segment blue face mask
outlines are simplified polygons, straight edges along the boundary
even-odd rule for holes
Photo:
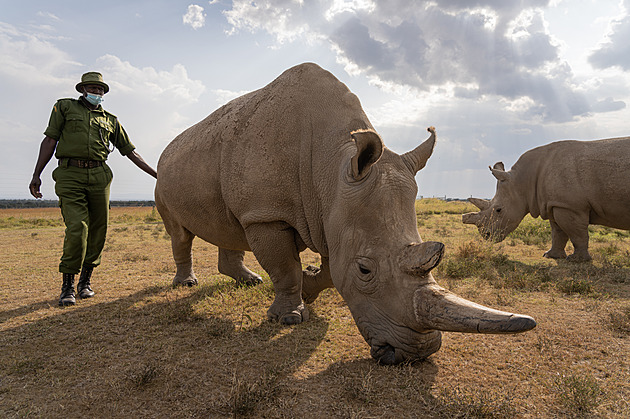
[[[95,106],[97,106],[103,102],[103,100],[104,100],[102,95],[96,95],[88,93],[86,93],[86,100],[90,103]]]

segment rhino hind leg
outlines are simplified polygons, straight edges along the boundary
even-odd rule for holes
[[[567,255],[565,249],[565,247],[570,237],[559,227],[557,223],[550,219],[550,223],[552,232],[552,246],[543,256],[547,258],[556,259],[566,259]]]
[[[308,319],[308,310],[301,299],[302,279],[302,269],[296,244],[295,231],[285,223],[278,222],[249,225],[245,230],[249,246],[262,267],[269,275],[274,287],[275,295],[274,301],[267,312],[268,320],[277,321],[283,324],[298,324]]]
[[[564,208],[554,208],[553,213],[555,221],[560,229],[566,233],[574,248],[574,253],[566,257],[566,261],[577,262],[589,261],[592,259],[588,251],[589,236],[588,229],[589,222],[588,213],[581,214]]]
[[[306,304],[310,304],[316,300],[320,292],[325,289],[334,287],[331,276],[327,258],[322,257],[321,267],[319,268],[310,265],[303,271],[302,286],[302,298]]]
[[[183,229],[179,234],[171,234],[171,242],[174,260],[175,260],[177,271],[172,283],[174,287],[179,286],[187,286],[191,287],[197,285],[198,281],[193,271],[192,258],[192,243],[195,236],[187,230]]]
[[[167,209],[156,196],[156,204],[164,223],[166,229],[171,238],[171,242],[173,257],[176,264],[177,271],[172,283],[174,287],[177,286],[192,286],[197,285],[198,281],[194,273],[192,265],[192,243],[195,235],[175,221],[170,217],[170,213]]]
[[[223,248],[219,248],[219,252],[218,269],[220,273],[234,278],[238,287],[243,286],[254,286],[262,283],[262,278],[257,274],[248,269],[243,262],[245,251],[231,250]]]

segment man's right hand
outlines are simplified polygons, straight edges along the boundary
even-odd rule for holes
[[[40,190],[41,184],[41,180],[39,176],[34,175],[29,185],[29,190],[32,196],[36,198],[42,198],[43,195],[41,194]]]

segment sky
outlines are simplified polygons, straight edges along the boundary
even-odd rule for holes
[[[502,160],[508,169],[527,150],[556,140],[614,138],[630,134],[630,0],[267,0],[199,1],[157,0],[90,2],[74,0],[0,0],[0,199],[29,198],[28,187],[52,107],[58,98],[79,96],[74,87],[85,71],[100,71],[111,88],[102,105],[119,118],[142,157],[155,168],[161,152],[173,138],[233,98],[265,86],[291,66],[312,61],[331,72],[358,96],[366,113],[388,148],[399,153],[407,152],[428,137],[426,127],[435,125],[438,137],[434,154],[417,176],[420,197],[492,198],[497,184],[487,167]],[[115,151],[107,161],[115,173],[110,198],[152,200],[155,181]],[[42,175],[44,199],[56,199],[51,173],[57,163],[53,158]]]

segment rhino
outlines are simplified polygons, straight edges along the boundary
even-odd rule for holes
[[[588,229],[589,223],[626,230],[630,229],[630,137],[588,141],[567,140],[555,142],[535,148],[524,153],[510,170],[506,172],[503,162],[498,162],[490,169],[497,181],[496,193],[492,200],[469,198],[481,211],[462,215],[462,222],[476,225],[483,238],[501,241],[516,228],[528,213],[535,218],[539,217],[550,222],[552,235],[552,246],[543,256],[549,258],[573,261],[588,261],[592,259],[588,251],[589,234]],[[569,239],[573,245],[575,251],[567,256],[565,248]]]
[[[192,265],[192,241],[196,236],[219,247],[218,272],[236,279],[236,285],[257,285],[262,278],[243,265],[244,252],[251,251],[268,274],[276,294],[266,317],[290,326],[308,320],[308,306],[323,289],[335,287],[346,302],[360,332],[371,349],[371,356],[384,365],[423,359],[441,347],[441,331],[484,333],[516,333],[532,329],[537,324],[531,317],[494,310],[466,300],[438,286],[431,273],[444,255],[443,243],[420,240],[414,207],[418,189],[414,175],[423,168],[433,151],[436,139],[435,128],[429,128],[430,137],[411,151],[400,155],[386,148],[366,116],[357,97],[333,75],[312,62],[291,67],[265,87],[232,100],[195,125],[178,135],[164,150],[159,159],[155,202],[171,240],[176,269],[173,286],[198,284]],[[321,266],[303,268],[299,256],[307,247],[321,256]]]

